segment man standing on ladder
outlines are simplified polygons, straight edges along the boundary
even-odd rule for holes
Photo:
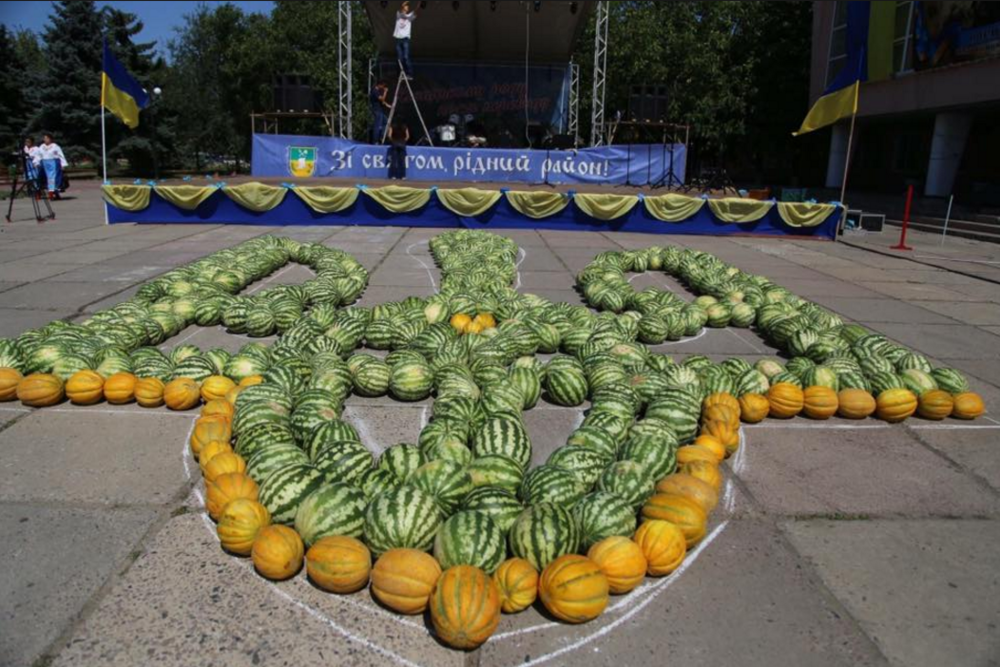
[[[397,11],[394,32],[397,58],[406,77],[412,79],[412,65],[410,57],[410,43],[412,23],[417,16],[415,11],[411,11],[411,6],[408,1],[402,3],[401,10]]]

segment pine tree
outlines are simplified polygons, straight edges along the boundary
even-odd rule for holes
[[[14,35],[4,26],[0,24],[0,150],[7,151],[15,147],[19,142],[19,136],[27,124],[29,108],[26,94],[25,65],[16,47]]]
[[[39,113],[33,124],[38,130],[53,133],[71,163],[86,160],[96,161],[100,153],[100,80],[102,45],[102,21],[93,0],[62,0],[54,3],[51,24],[44,33],[47,68],[39,89]]]

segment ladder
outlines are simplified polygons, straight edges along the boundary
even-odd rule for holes
[[[407,90],[412,101],[423,130],[427,139],[429,146],[434,147],[433,141],[419,108],[419,106],[413,93],[409,80],[404,70],[401,62],[399,62],[400,72],[385,129],[380,142],[384,143],[389,133],[399,100],[401,86],[405,84]]]

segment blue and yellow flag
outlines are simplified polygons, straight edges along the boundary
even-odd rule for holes
[[[130,75],[122,64],[114,57],[105,39],[103,50],[102,83],[102,90],[101,95],[102,105],[115,115],[131,129],[137,128],[139,122],[139,111],[149,105],[149,96],[139,83]]]
[[[891,64],[891,15],[888,16],[889,42],[885,43],[886,9],[894,11],[895,3],[852,0],[847,3],[846,34],[846,59],[842,68],[810,110],[798,131],[794,135],[801,135],[834,123],[857,113],[860,84],[871,79],[886,78]],[[874,24],[875,30],[869,30]]]

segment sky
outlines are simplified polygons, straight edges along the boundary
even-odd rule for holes
[[[204,2],[181,0],[171,1],[98,1],[97,6],[112,6],[121,10],[136,14],[146,24],[138,39],[143,42],[156,41],[158,53],[167,56],[167,41],[174,37],[174,28],[182,24],[184,15],[193,11],[199,4],[214,5],[220,2]],[[44,27],[53,4],[49,1],[9,1],[5,0],[0,3],[0,23],[13,28],[25,28],[39,33]],[[231,2],[248,12],[270,13],[274,2],[248,0]]]

